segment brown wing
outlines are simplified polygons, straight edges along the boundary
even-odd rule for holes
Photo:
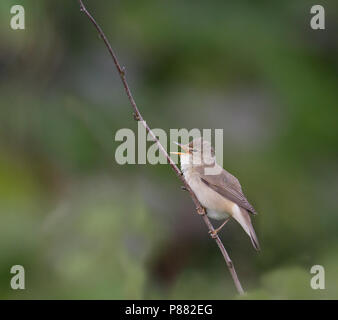
[[[225,170],[223,169],[220,175],[204,175],[204,167],[196,168],[198,172],[199,171],[202,182],[203,182],[215,191],[221,195],[232,201],[241,207],[247,210],[253,214],[256,214],[256,212],[252,205],[250,204],[244,195],[240,184],[237,178]]]

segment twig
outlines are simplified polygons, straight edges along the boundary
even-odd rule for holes
[[[110,44],[103,31],[96,21],[86,8],[84,5],[82,0],[78,0],[80,5],[80,10],[85,13],[96,29],[104,42],[112,58],[120,77],[129,100],[134,111],[133,116],[136,121],[140,121],[147,131],[152,137],[157,144],[162,153],[164,154],[173,170],[183,183],[185,188],[190,194],[196,208],[197,213],[200,214],[208,228],[210,233],[213,235],[214,229],[209,219],[205,213],[205,210],[188,184],[179,168],[176,165],[155,135],[144,120],[138,108],[127,83],[125,73],[125,68],[121,66]],[[216,242],[224,258],[239,294],[242,295],[244,292],[239,280],[233,264],[217,233],[213,238]]]

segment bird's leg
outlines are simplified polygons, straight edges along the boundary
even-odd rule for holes
[[[211,232],[210,230],[209,233],[210,233],[212,238],[215,238],[220,230],[223,228],[230,219],[230,217],[229,217],[221,224],[222,225],[213,231]]]

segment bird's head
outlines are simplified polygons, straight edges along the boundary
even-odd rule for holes
[[[214,150],[209,142],[200,138],[196,138],[189,143],[185,145],[180,144],[175,142],[182,150],[181,152],[171,152],[172,154],[176,154],[180,155],[181,165],[182,169],[187,167],[202,166],[200,165],[209,166],[213,166],[215,162],[215,154]]]

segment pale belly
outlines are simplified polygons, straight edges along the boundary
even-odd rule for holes
[[[208,217],[218,220],[223,220],[229,217],[229,215],[232,216],[235,203],[227,199],[216,192],[202,182],[197,174],[188,170],[184,175],[188,183],[196,195],[202,206],[206,208]]]
[[[207,216],[212,219],[219,220],[223,220],[227,219],[230,215],[226,212],[220,212],[209,209],[207,209]]]

